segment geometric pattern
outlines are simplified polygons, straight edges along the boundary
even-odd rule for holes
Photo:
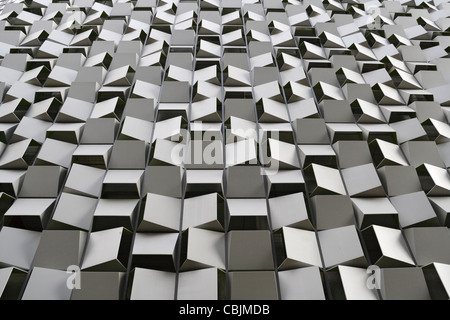
[[[450,299],[450,36],[450,4],[443,0],[324,0],[118,0],[22,1],[1,1],[0,7],[0,299],[105,300],[225,300]]]

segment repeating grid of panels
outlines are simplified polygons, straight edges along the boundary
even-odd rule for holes
[[[167,300],[268,299],[448,299],[450,295],[450,219],[450,76],[449,50],[450,4],[445,1],[225,0],[188,1],[166,0],[66,0],[0,1],[0,204],[0,299],[162,299]],[[71,288],[67,269],[77,275]],[[372,284],[367,268],[378,276]]]

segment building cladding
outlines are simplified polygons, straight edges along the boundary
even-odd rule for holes
[[[324,0],[214,0],[198,1],[168,0],[22,0],[0,2],[0,218],[0,299],[232,300],[377,299],[450,299],[450,292],[450,62],[450,2],[443,0]]]

